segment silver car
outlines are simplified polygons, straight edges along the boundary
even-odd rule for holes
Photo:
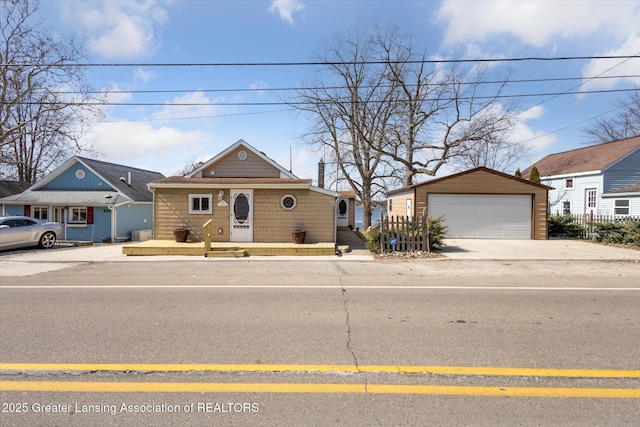
[[[37,246],[43,248],[50,248],[54,246],[58,236],[62,234],[62,226],[56,222],[49,222],[34,218],[23,216],[8,216],[4,217],[0,217],[0,250]]]

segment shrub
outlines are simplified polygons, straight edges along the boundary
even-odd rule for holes
[[[574,218],[568,215],[562,216],[549,216],[548,221],[548,229],[549,237],[584,238],[586,231],[585,227],[575,223]]]
[[[430,250],[434,250],[441,249],[444,245],[443,241],[446,236],[447,231],[448,227],[444,225],[444,215],[436,218],[432,218],[428,217],[427,221],[429,232],[429,244]]]
[[[630,221],[609,223],[590,222],[589,225],[593,231],[593,239],[600,242],[622,244],[628,244],[640,246],[640,221],[628,220]]]
[[[379,229],[370,229],[367,234],[367,236],[365,240],[365,244],[366,248],[372,252],[380,252],[380,236],[381,234]]]

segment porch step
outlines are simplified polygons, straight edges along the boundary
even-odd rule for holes
[[[213,249],[209,251],[205,256],[209,258],[218,257],[225,257],[240,258],[248,256],[248,251],[237,248],[228,248],[224,249]]]

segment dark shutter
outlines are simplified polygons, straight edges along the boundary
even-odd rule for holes
[[[87,207],[87,224],[93,224],[94,222],[94,208],[92,207]]]
[[[24,216],[31,216],[31,209],[30,211],[31,206],[29,205],[25,205],[24,208]]]

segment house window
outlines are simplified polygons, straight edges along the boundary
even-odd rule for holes
[[[565,181],[565,188],[569,189],[573,189],[574,187],[574,183],[573,178],[567,178]]]
[[[32,216],[35,218],[43,220],[48,221],[48,207],[36,206],[33,209]]]
[[[392,210],[392,201],[394,200],[390,199],[389,200],[389,206],[388,208],[389,212],[392,212],[393,208]]]
[[[614,211],[615,215],[629,215],[630,211],[630,202],[627,198],[626,200],[620,199],[622,200],[615,200],[614,207]]]
[[[296,199],[293,195],[289,194],[285,194],[281,199],[281,207],[286,210],[293,210],[296,206]]]
[[[596,207],[597,193],[596,189],[587,189],[586,192],[586,208],[594,208]]]
[[[407,217],[411,217],[412,215],[412,201],[411,199],[407,199],[406,202],[406,215]]]
[[[198,194],[190,194],[189,197],[189,214],[212,214],[212,195]]]
[[[73,224],[86,224],[87,222],[87,208],[83,207],[73,207],[71,208],[70,209],[70,220],[69,222]]]
[[[563,201],[562,204],[562,213],[563,215],[567,215],[571,214],[571,202],[569,201]]]

